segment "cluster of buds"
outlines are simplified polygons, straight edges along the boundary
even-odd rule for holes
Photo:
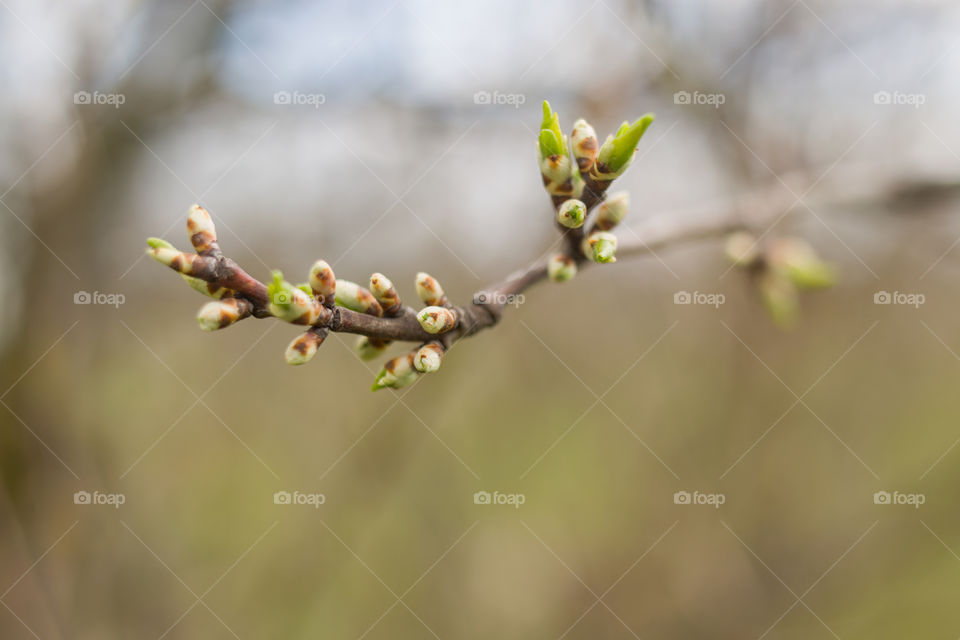
[[[576,275],[578,262],[584,258],[600,264],[616,262],[617,237],[610,231],[625,218],[630,200],[625,192],[612,195],[604,201],[609,184],[624,173],[632,161],[640,139],[653,120],[653,114],[647,114],[631,124],[626,122],[600,146],[593,126],[583,119],[576,120],[570,138],[562,134],[558,116],[544,100],[542,122],[537,142],[538,161],[544,185],[556,209],[556,222],[565,231],[574,230],[573,247],[552,256],[547,265],[548,276],[555,282],[568,281]],[[584,231],[592,208],[597,205],[592,224]]]
[[[402,388],[414,382],[421,374],[434,372],[439,369],[446,347],[439,339],[425,343],[413,351],[394,358],[387,362],[377,376],[372,387],[374,391],[384,388]],[[438,280],[426,273],[421,272],[416,275],[415,286],[418,297],[426,306],[417,313],[417,320],[425,332],[435,335],[444,334],[456,328],[459,323],[459,315],[449,302]],[[395,290],[386,278],[377,273],[373,275],[383,279],[381,290],[385,293],[379,302],[394,300],[400,309],[400,302]]]
[[[799,311],[799,292],[831,287],[835,281],[834,269],[820,258],[808,243],[796,237],[780,237],[763,244],[749,232],[737,232],[728,237],[725,248],[726,257],[737,267],[744,269],[753,277],[760,300],[776,325],[787,329],[795,324]]]

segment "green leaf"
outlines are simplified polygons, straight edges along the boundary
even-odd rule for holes
[[[607,165],[611,171],[617,171],[626,165],[631,159],[643,134],[654,120],[653,114],[646,114],[631,125],[625,122],[620,128],[614,138],[612,151],[607,161]]]

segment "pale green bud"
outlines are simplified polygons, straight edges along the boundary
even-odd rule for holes
[[[725,254],[729,261],[736,266],[743,267],[747,267],[756,263],[761,257],[761,253],[758,240],[751,233],[744,231],[732,233],[728,238],[725,244]]]
[[[585,204],[581,201],[576,199],[567,199],[560,207],[557,214],[557,219],[560,224],[569,228],[580,228],[584,223],[587,213]]]
[[[799,307],[797,287],[784,275],[780,272],[775,270],[766,270],[758,279],[757,284],[762,303],[775,324],[781,328],[788,329],[794,325],[798,316]]]
[[[444,306],[447,302],[444,292],[438,281],[427,273],[419,272],[416,277],[416,288],[418,296],[423,303],[432,306]]]
[[[767,254],[767,259],[772,268],[780,270],[800,289],[810,289],[825,288],[833,285],[835,281],[835,275],[833,269],[819,258],[809,244],[798,238],[780,238],[772,243]]]
[[[570,139],[572,150],[579,172],[585,175],[593,166],[599,151],[599,145],[597,136],[593,127],[583,119],[578,119],[575,123]]]
[[[269,308],[271,314],[280,319],[294,324],[313,325],[324,315],[330,313],[316,299],[301,289],[284,280],[281,271],[273,271],[273,281],[268,285]]]
[[[413,364],[416,370],[422,373],[429,373],[437,371],[440,367],[444,353],[443,347],[438,343],[432,342],[424,345],[414,353]]]
[[[202,294],[215,299],[220,299],[229,294],[233,294],[231,290],[195,277],[180,273],[184,281],[192,288]],[[166,265],[170,264],[159,259],[151,250],[158,249],[171,250],[175,252],[180,253],[172,244],[162,239],[152,237],[147,239],[147,243],[150,248],[147,252],[151,257]]]
[[[351,310],[376,316],[382,316],[382,308],[370,291],[353,282],[341,279],[337,280],[336,295],[336,303]]]
[[[288,346],[285,352],[285,359],[287,364],[294,365],[301,365],[306,363],[311,360],[326,337],[327,334],[325,329],[317,330],[311,329],[294,339]]]
[[[621,175],[632,161],[639,141],[645,131],[654,120],[653,114],[646,114],[631,125],[625,121],[615,135],[608,137],[600,149],[595,166],[597,174],[606,179],[612,179]]]
[[[252,313],[253,305],[247,300],[239,298],[226,298],[222,300],[207,303],[200,310],[197,317],[200,328],[205,331],[213,331],[227,327],[247,317]]]
[[[166,241],[158,238],[147,238],[148,248],[146,252],[148,256],[180,273],[185,274],[191,273],[193,264],[197,257],[196,254],[182,252],[176,249],[173,245]]]
[[[408,353],[397,357],[387,362],[374,381],[372,388],[373,391],[388,387],[393,388],[401,388],[410,384],[415,381],[419,373],[413,366],[414,353]]]
[[[374,297],[382,307],[384,315],[389,317],[395,315],[402,309],[402,305],[400,297],[396,289],[391,281],[387,277],[380,273],[374,273],[370,279],[370,291]]]
[[[418,322],[425,331],[432,334],[438,334],[446,332],[452,329],[457,325],[458,319],[455,312],[444,307],[434,306],[428,306],[421,310],[417,315]]]
[[[559,122],[559,115],[555,112],[553,112],[548,102],[544,99],[543,106],[543,119],[540,130],[539,139],[539,144],[540,152],[543,157],[548,157],[554,155],[567,155],[566,140],[562,133]]]
[[[217,248],[217,237],[215,228],[212,218],[208,212],[198,204],[193,204],[189,210],[187,220],[187,229],[192,244],[197,252],[202,254],[211,250]]]
[[[628,212],[629,202],[629,194],[625,191],[620,191],[610,195],[597,208],[597,212],[595,224],[595,229],[602,231],[609,231],[615,227],[624,220]]]
[[[365,336],[359,336],[356,341],[354,347],[355,353],[363,360],[367,361],[375,358],[384,352],[389,345],[389,343],[381,340],[369,338]]]
[[[617,237],[609,232],[599,231],[591,234],[583,240],[581,248],[584,254],[593,261],[599,263],[611,263],[616,261],[615,254],[617,246]]]
[[[553,255],[550,259],[547,265],[548,275],[551,280],[555,282],[565,282],[573,278],[577,272],[577,265],[575,260],[563,254],[559,253]]]
[[[334,300],[337,281],[333,271],[329,264],[323,260],[317,260],[310,269],[309,278],[310,285],[314,294],[320,296],[325,302]]]

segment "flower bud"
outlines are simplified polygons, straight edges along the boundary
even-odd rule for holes
[[[337,280],[336,295],[336,303],[343,307],[350,309],[357,312],[379,317],[383,315],[382,308],[370,291],[353,282],[341,279]]]
[[[789,278],[777,270],[768,269],[757,279],[757,285],[762,303],[773,321],[779,328],[788,329],[795,324],[798,314],[799,305],[797,288]]]
[[[436,279],[423,272],[419,272],[416,277],[416,288],[418,296],[423,303],[432,306],[443,306],[449,304],[442,288]]]
[[[631,125],[625,121],[615,134],[607,137],[598,154],[592,176],[606,180],[611,180],[621,175],[632,162],[639,141],[645,131],[654,120],[653,114],[646,114]]]
[[[374,391],[387,387],[396,389],[404,387],[415,381],[419,374],[413,365],[414,353],[412,352],[397,357],[387,362],[376,378],[371,389]]]
[[[320,296],[325,305],[329,307],[333,306],[334,302],[336,286],[337,282],[333,271],[329,264],[323,260],[317,260],[310,269],[309,278],[310,285],[312,290],[315,295]]]
[[[554,155],[567,155],[566,137],[562,133],[559,122],[559,114],[553,111],[548,101],[544,100],[542,105],[543,111],[543,120],[541,124],[538,141],[540,153],[543,157],[548,157]]]
[[[191,242],[198,254],[202,254],[218,251],[217,238],[215,227],[210,214],[202,207],[198,204],[193,204],[189,210],[187,220],[187,228]]]
[[[287,364],[294,365],[301,365],[306,363],[316,354],[317,350],[327,336],[327,330],[322,328],[312,328],[293,340],[288,346],[285,352],[285,359]]]
[[[619,224],[626,216],[628,212],[629,200],[629,193],[622,191],[610,195],[608,198],[597,207],[597,213],[594,228],[600,231],[609,231]]]
[[[388,317],[397,316],[402,309],[402,305],[400,297],[396,289],[391,281],[387,277],[380,273],[374,273],[370,279],[370,290],[372,294],[381,306],[383,310],[383,314]]]
[[[390,343],[386,341],[374,338],[369,338],[366,336],[359,336],[355,342],[354,349],[355,353],[364,361],[370,360],[377,357],[386,350]]]
[[[548,102],[544,100],[543,107],[543,119],[537,141],[537,152],[538,164],[542,174],[544,187],[549,194],[554,197],[555,205],[559,205],[563,199],[579,195],[578,187],[582,190],[582,183],[570,160],[566,137],[561,133],[558,114],[552,111]]]
[[[458,322],[457,314],[452,310],[444,307],[436,306],[428,306],[421,310],[417,315],[418,322],[425,331],[432,334],[438,334],[446,332],[454,328]]]
[[[749,232],[742,231],[731,234],[727,239],[725,246],[725,254],[729,261],[736,266],[741,267],[748,267],[756,264],[761,257],[761,253],[758,240]]]
[[[567,199],[560,207],[557,214],[557,219],[560,224],[569,228],[580,228],[584,223],[587,213],[585,204],[581,201],[576,199]]]
[[[202,294],[218,300],[228,295],[232,295],[233,291],[214,283],[210,283],[199,278],[180,273],[183,280],[192,288]],[[151,249],[169,249],[177,251],[173,245],[163,239],[150,237],[146,240]],[[149,248],[147,253],[155,257]]]
[[[149,247],[146,251],[148,256],[180,273],[185,274],[191,273],[193,264],[198,257],[196,254],[192,254],[179,251],[170,243],[158,238],[148,238],[147,242]]]
[[[599,150],[599,145],[595,130],[592,126],[583,119],[578,119],[575,123],[570,139],[573,155],[580,173],[585,175],[593,166]]]
[[[595,262],[600,263],[611,263],[616,261],[615,254],[617,246],[617,238],[614,234],[602,231],[597,231],[584,238],[581,247],[583,254]]]
[[[573,278],[577,272],[577,265],[575,260],[563,254],[559,253],[553,255],[550,259],[547,265],[548,275],[551,280],[555,282],[564,282]]]
[[[414,353],[413,364],[416,370],[422,373],[429,373],[437,371],[440,366],[444,352],[443,347],[438,343],[432,342],[424,345]]]
[[[800,289],[813,289],[830,287],[836,279],[833,270],[829,265],[820,260],[811,246],[799,238],[779,238],[772,243],[767,253],[767,260],[772,268],[782,271],[790,281]]]
[[[205,304],[200,310],[197,317],[200,328],[205,331],[213,331],[227,327],[251,315],[254,305],[246,299],[238,298],[226,298],[221,300]]]
[[[268,285],[269,309],[271,314],[280,319],[293,324],[308,325],[313,325],[322,320],[328,320],[331,312],[320,304],[315,298],[284,280],[281,271],[273,271],[273,281]]]

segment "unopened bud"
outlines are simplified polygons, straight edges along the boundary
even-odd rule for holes
[[[195,254],[182,252],[178,250],[170,243],[158,238],[148,238],[147,241],[149,247],[145,252],[153,259],[171,268],[180,273],[187,274],[191,273],[193,262],[199,257]]]
[[[229,294],[234,293],[229,289],[214,283],[210,283],[199,278],[180,273],[183,280],[192,288],[202,294],[218,300]],[[159,238],[148,238],[147,242],[149,246],[148,253],[152,257],[156,258],[150,251],[154,249],[165,249],[177,251],[171,243]]]
[[[384,316],[391,317],[397,315],[402,309],[402,305],[400,297],[396,289],[391,281],[387,277],[380,273],[374,273],[370,279],[370,290],[374,297],[382,307]]]
[[[209,212],[198,204],[194,204],[189,210],[187,220],[187,228],[191,242],[198,254],[204,254],[218,249],[217,242],[217,237],[215,227]]]
[[[609,232],[598,231],[591,234],[583,240],[581,248],[584,254],[593,261],[599,263],[611,263],[616,261],[615,254],[617,246],[617,237],[613,234]]]
[[[376,378],[371,389],[374,391],[384,388],[401,388],[413,383],[419,374],[413,365],[414,353],[411,352],[395,358],[387,362]]]
[[[594,176],[607,180],[611,180],[621,175],[632,162],[639,141],[645,131],[654,120],[653,114],[646,114],[631,125],[625,121],[615,134],[607,137],[598,154],[595,165]]]
[[[327,307],[332,306],[335,295],[336,287],[337,282],[333,271],[329,264],[323,260],[317,260],[310,269],[309,278],[311,288],[314,294],[320,296]]]
[[[622,191],[610,195],[608,198],[597,207],[597,212],[594,229],[601,231],[608,231],[612,229],[622,222],[628,213],[629,199],[629,193]]]
[[[314,356],[326,337],[327,333],[327,329],[320,329],[312,328],[303,334],[294,339],[288,346],[285,352],[285,359],[288,365],[301,365],[306,363]]]
[[[270,313],[280,319],[293,324],[312,325],[323,319],[328,319],[330,312],[308,293],[284,280],[281,271],[273,271],[273,281],[268,285],[269,309]]]
[[[445,296],[442,288],[437,280],[428,274],[421,272],[416,275],[416,288],[418,296],[423,303],[432,306],[443,306],[447,304],[447,300]]]
[[[417,315],[418,322],[425,331],[432,334],[438,334],[446,332],[452,329],[456,326],[458,321],[457,314],[453,311],[444,307],[436,306],[428,306],[421,310]]]
[[[795,324],[798,314],[799,305],[797,288],[790,279],[777,270],[768,269],[757,279],[757,286],[763,305],[775,324],[781,328],[788,329]]]
[[[362,313],[379,317],[383,315],[383,311],[381,306],[374,297],[370,291],[353,282],[341,279],[337,281],[336,296],[336,303],[346,308]]]
[[[564,254],[559,253],[552,256],[547,265],[548,275],[551,280],[555,282],[565,282],[573,278],[577,272],[577,265],[575,260]]]
[[[814,289],[832,286],[836,280],[833,269],[819,258],[809,244],[798,238],[780,238],[772,243],[767,254],[767,260],[771,267],[782,271],[793,284],[802,289]]]
[[[584,223],[587,213],[585,204],[581,201],[576,199],[567,199],[560,207],[557,214],[557,219],[560,224],[569,228],[580,228]]]
[[[355,353],[363,360],[370,360],[379,356],[389,346],[390,342],[365,336],[359,336],[355,342],[354,349]]]
[[[575,123],[570,139],[572,150],[578,169],[584,176],[593,166],[599,150],[599,145],[595,130],[592,126],[583,119],[578,119]]]
[[[443,347],[438,343],[432,342],[423,346],[415,352],[413,362],[415,368],[422,373],[429,373],[437,371],[440,367],[444,352]]]
[[[227,327],[251,315],[253,308],[253,303],[241,298],[226,298],[222,300],[207,303],[200,310],[197,317],[200,328],[205,331],[213,331]]]
[[[761,257],[761,253],[758,240],[749,232],[742,231],[731,234],[728,238],[725,244],[725,255],[732,264],[739,267],[747,267],[756,263]]]

